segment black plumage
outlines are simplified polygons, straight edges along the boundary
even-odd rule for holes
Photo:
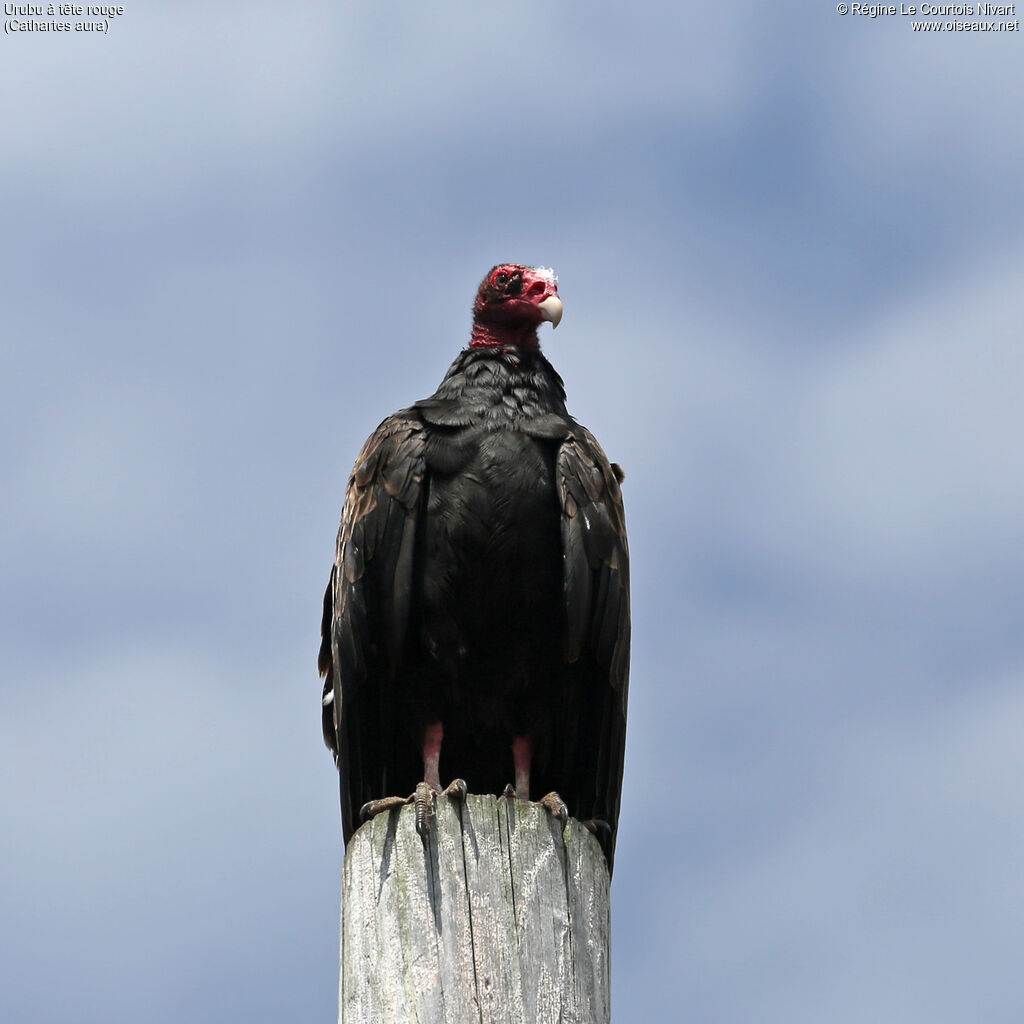
[[[458,356],[434,395],[384,420],[363,446],[348,484],[334,566],[324,600],[320,670],[325,677],[323,728],[340,770],[343,830],[346,841],[358,825],[361,805],[390,794],[408,794],[425,776],[424,733],[435,722],[443,728],[438,775],[446,781],[460,775],[474,792],[501,793],[514,776],[513,741],[527,738],[530,795],[557,791],[576,818],[604,823],[595,830],[611,867],[619,807],[625,736],[629,646],[628,553],[618,467],[609,463],[598,442],[566,410],[563,383],[536,343],[536,327],[558,301],[552,274],[510,264],[492,269],[477,295],[472,345]]]

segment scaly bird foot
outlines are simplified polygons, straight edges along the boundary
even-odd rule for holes
[[[429,782],[419,782],[413,794],[407,797],[392,796],[369,801],[362,806],[359,813],[360,821],[365,822],[382,813],[411,804],[415,806],[416,831],[423,837],[430,831],[437,791]],[[468,787],[463,779],[456,779],[440,794],[464,801],[468,793]]]
[[[437,796],[441,795],[460,800],[464,800],[469,792],[465,781],[457,778],[450,783],[444,790],[439,793],[436,788],[426,781],[418,784],[412,798],[415,806],[415,816],[417,832],[424,840],[433,827]]]
[[[557,792],[553,791],[546,795],[539,801],[548,811],[559,819],[563,828],[565,827],[569,816],[568,807]]]
[[[435,788],[426,782],[419,782],[411,799],[414,804],[416,829],[421,838],[425,838],[431,829],[434,812],[434,803],[436,792]]]

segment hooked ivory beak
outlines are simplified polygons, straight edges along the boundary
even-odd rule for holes
[[[551,295],[538,304],[537,308],[540,310],[542,319],[552,323],[553,328],[557,327],[562,317],[563,309],[563,304],[557,295]]]

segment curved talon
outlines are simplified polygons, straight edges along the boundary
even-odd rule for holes
[[[610,824],[602,819],[591,819],[580,823],[589,831],[596,836],[599,831],[604,834],[610,837],[612,832]]]
[[[361,822],[367,821],[381,813],[401,807],[411,802],[413,797],[403,797],[392,796],[368,801],[360,807],[359,816]]]
[[[539,802],[546,807],[548,811],[559,819],[563,828],[567,823],[569,816],[568,807],[557,792],[553,791],[543,797]]]
[[[441,794],[464,801],[468,794],[468,787],[466,781],[460,778],[455,778]]]
[[[515,789],[513,785],[510,783],[506,785],[502,795],[507,798],[516,798],[517,794]]]

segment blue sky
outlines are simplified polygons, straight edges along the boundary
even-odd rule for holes
[[[385,414],[431,392],[468,335],[472,292],[487,267],[506,259],[555,267],[566,316],[544,347],[566,381],[571,408],[625,468],[634,586],[634,651],[626,775],[613,896],[614,1020],[736,1024],[1018,1022],[1024,1015],[1018,951],[1024,943],[1024,479],[1020,473],[1024,138],[1021,34],[916,34],[904,18],[859,18],[790,3],[674,10],[655,4],[375,6],[212,3],[199,8],[137,0],[103,37],[4,36],[0,276],[4,305],[0,366],[0,632],[4,669],[0,683],[0,914],[11,942],[0,966],[0,1019],[20,1024],[330,1020],[335,1012],[340,833],[334,772],[318,733],[317,625],[346,478],[361,441]]]

